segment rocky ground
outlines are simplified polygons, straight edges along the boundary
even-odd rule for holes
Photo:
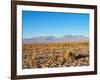
[[[89,64],[89,51],[88,44],[76,44],[78,45],[74,44],[73,45],[69,44],[68,46],[64,45],[60,44],[62,45],[58,45],[54,46],[55,45],[50,46],[47,45],[45,46],[42,45],[42,47],[38,46],[32,46],[32,44],[29,48],[29,46],[25,46],[24,44],[23,53],[23,69],[30,68],[28,69],[33,68],[44,68],[49,67],[47,68],[60,67],[68,67],[75,66],[73,67],[78,66],[88,66]],[[53,48],[51,47],[53,46]]]

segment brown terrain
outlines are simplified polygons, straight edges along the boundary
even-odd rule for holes
[[[73,67],[78,66],[88,66],[89,64],[89,43],[87,42],[70,42],[66,43],[47,43],[31,44],[23,44],[23,48],[22,52],[23,50],[22,56],[23,54],[22,62],[23,60],[22,64],[23,63],[22,67],[23,69],[40,68],[45,68],[49,67],[47,68],[60,67],[68,67],[75,66]]]

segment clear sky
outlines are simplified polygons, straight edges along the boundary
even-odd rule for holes
[[[23,38],[30,38],[38,36],[48,36],[63,37],[63,36],[68,34],[69,35],[80,35],[89,36],[89,14],[83,14],[75,13],[71,13],[55,12],[43,12],[27,11],[22,11],[22,20],[23,34]]]

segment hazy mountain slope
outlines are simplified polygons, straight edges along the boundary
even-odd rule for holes
[[[76,36],[70,35],[66,35],[64,36],[59,38],[52,36],[45,36],[47,37],[42,36],[30,38],[27,38],[23,39],[23,43],[25,44],[34,43],[46,43],[59,42],[79,42],[88,41],[89,39],[90,38],[80,35],[74,35]]]

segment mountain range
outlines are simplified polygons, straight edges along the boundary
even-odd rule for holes
[[[53,43],[58,42],[56,43],[61,42],[81,42],[88,41],[90,39],[88,37],[81,35],[66,35],[64,36],[59,38],[54,36],[41,36],[30,38],[24,38],[23,40],[23,44],[27,44],[40,43]]]

